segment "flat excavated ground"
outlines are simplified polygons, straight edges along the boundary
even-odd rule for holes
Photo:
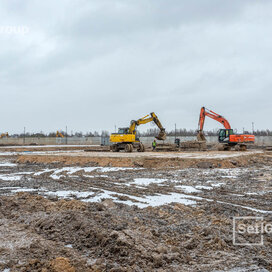
[[[259,242],[260,235],[237,234],[236,241],[239,245],[233,244],[233,218],[237,216],[257,216],[263,218],[263,224],[272,223],[272,158],[270,154],[259,151],[238,152],[146,153],[72,152],[38,153],[33,152],[5,154],[0,159],[0,271],[177,271],[257,271],[261,272],[271,271],[272,249],[272,233],[264,233],[262,246],[251,246],[246,244]]]
[[[262,156],[264,152],[257,150],[251,150],[253,151],[241,152],[234,152],[236,151],[228,152],[213,151],[205,152],[145,152],[141,153],[137,152],[129,153],[120,152],[116,153],[112,152],[79,152],[75,151],[57,152],[52,151],[46,152],[35,152],[19,153],[18,162],[23,163],[27,162],[30,163],[54,163],[58,162],[68,164],[82,164],[80,165],[91,164],[101,166],[141,167],[150,168],[167,168],[171,167],[180,168],[194,166],[199,163],[203,163],[204,162],[212,164],[216,167],[230,167],[237,164],[242,165],[246,164],[254,157]]]

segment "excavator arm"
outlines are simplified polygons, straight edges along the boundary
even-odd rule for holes
[[[207,109],[204,107],[201,108],[201,109],[199,121],[199,130],[202,131],[204,126],[205,118],[207,116],[221,123],[225,128],[226,129],[231,129],[231,127],[228,121],[222,116],[212,111]]]
[[[226,129],[231,129],[231,127],[228,121],[222,116],[204,107],[202,107],[200,113],[198,128],[198,132],[197,139],[200,141],[206,141],[203,131],[204,124],[205,122],[205,118],[206,116],[217,121],[222,124],[225,128]]]
[[[149,114],[151,115],[147,115],[142,118],[141,118],[136,121],[135,120],[131,121],[131,124],[129,128],[129,133],[134,134],[135,134],[136,127],[140,125],[148,123],[153,121],[158,127],[160,129],[160,133],[159,134],[156,138],[159,140],[165,140],[166,138],[165,128],[162,125],[158,118],[154,112],[153,112]]]

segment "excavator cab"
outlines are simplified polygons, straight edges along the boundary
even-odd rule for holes
[[[129,128],[127,127],[125,128],[120,128],[118,129],[118,133],[116,134],[129,134]]]
[[[114,134],[117,135],[126,135],[131,134],[128,127],[124,128],[120,128],[118,129],[118,133],[113,133],[114,136]],[[137,132],[135,129],[135,141],[139,141],[139,138],[137,134]]]
[[[224,143],[229,142],[229,136],[234,134],[233,131],[233,129],[220,129],[219,132],[219,141],[220,143]]]

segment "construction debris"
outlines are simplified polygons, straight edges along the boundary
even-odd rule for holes
[[[178,141],[178,144],[170,144],[166,143],[162,144],[161,143],[157,144],[156,151],[163,152],[167,152],[174,151],[178,152],[179,151],[192,151],[194,150],[199,151],[203,151],[207,150],[207,148],[206,141],[186,141],[182,142]]]

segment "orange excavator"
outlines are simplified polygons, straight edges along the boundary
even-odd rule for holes
[[[232,146],[233,147],[237,150],[245,151],[247,148],[247,144],[249,144],[254,143],[255,139],[255,135],[241,134],[235,134],[228,121],[222,116],[212,111],[207,109],[204,107],[202,107],[200,113],[199,124],[199,128],[197,138],[200,141],[206,141],[205,134],[204,136],[203,130],[205,119],[206,116],[211,118],[219,122],[223,125],[225,129],[220,129],[218,138],[219,142],[221,145],[219,146],[219,150],[231,150]]]

